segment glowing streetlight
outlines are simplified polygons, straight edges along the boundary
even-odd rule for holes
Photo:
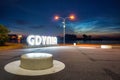
[[[55,20],[58,20],[59,18],[59,16],[55,16]]]
[[[74,20],[75,18],[75,16],[73,15],[68,16],[70,17],[66,17],[62,18],[64,17],[55,16],[54,19],[57,20],[62,19],[63,20],[62,24],[63,22],[63,42],[65,45],[65,34],[66,22],[65,24],[66,19]]]
[[[74,15],[70,15],[69,17],[72,21],[73,19],[74,21],[75,17]]]

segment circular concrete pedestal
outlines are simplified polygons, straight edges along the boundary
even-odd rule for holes
[[[65,64],[59,61],[55,60],[53,60],[53,67],[43,70],[32,70],[24,69],[20,67],[20,60],[16,60],[18,61],[9,62],[11,63],[6,64],[4,68],[5,70],[6,71],[12,74],[20,75],[29,76],[35,76],[44,75],[56,73],[64,69],[65,68]]]
[[[30,54],[25,54],[21,56],[21,58],[20,67],[25,69],[32,70],[42,70],[47,69],[53,67],[53,58],[52,54],[42,53],[28,53]]]

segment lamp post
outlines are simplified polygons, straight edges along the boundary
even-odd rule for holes
[[[57,16],[55,16],[55,20],[62,19],[63,20],[62,24],[63,22],[63,43],[65,46],[65,40],[66,28],[66,19],[71,19],[71,20],[75,19],[75,16],[73,15],[68,16],[70,17],[65,17],[65,18]]]

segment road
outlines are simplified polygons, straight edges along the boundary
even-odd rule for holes
[[[8,50],[4,51],[0,51],[0,80],[120,80],[120,48],[108,49],[104,49],[92,47],[88,47],[74,46],[55,46],[51,47],[35,48],[24,49]],[[65,65],[65,69],[59,72],[58,73],[41,76],[24,76],[16,75],[9,73],[4,70],[4,66],[10,62],[17,60],[19,60],[22,54],[30,53],[32,52],[43,52],[53,54],[54,59],[63,62]]]

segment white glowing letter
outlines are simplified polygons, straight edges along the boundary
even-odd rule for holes
[[[47,36],[46,38],[46,36],[42,36],[42,45],[45,45],[46,43]]]
[[[48,45],[51,44],[51,37],[48,36],[46,40],[46,44]]]
[[[36,35],[35,38],[35,45],[40,45],[42,41],[42,38],[38,35]]]
[[[27,37],[27,41],[29,45],[35,45],[35,36],[34,35],[30,35]]]
[[[57,37],[54,37],[53,42],[55,44],[57,44]]]

